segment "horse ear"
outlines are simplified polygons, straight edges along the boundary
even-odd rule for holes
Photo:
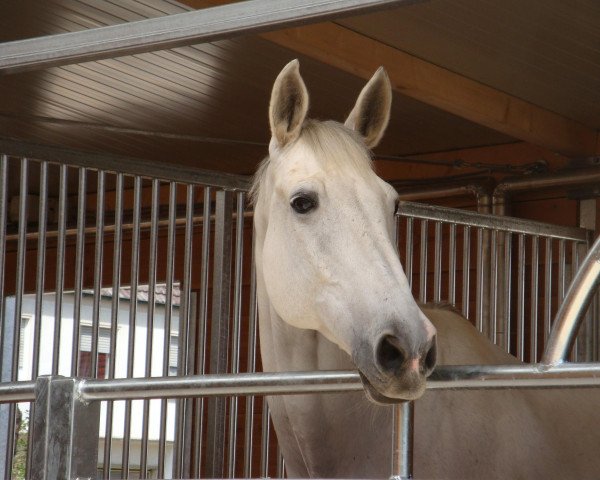
[[[269,114],[270,126],[272,135],[279,147],[282,147],[298,137],[307,113],[309,101],[308,92],[299,72],[299,63],[297,59],[287,64],[279,74],[275,81],[271,95],[269,110]]]
[[[389,78],[384,68],[380,67],[362,90],[358,98],[354,107],[345,122],[346,126],[356,131],[362,135],[368,148],[373,148],[378,144],[388,124],[390,115],[392,96],[391,86]]]

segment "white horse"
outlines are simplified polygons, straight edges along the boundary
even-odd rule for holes
[[[274,84],[269,112],[272,135],[268,157],[256,174],[253,192],[261,352],[264,371],[294,371],[359,369],[366,393],[278,396],[268,398],[289,477],[339,477],[386,478],[391,470],[392,401],[418,399],[424,392],[425,380],[437,362],[444,364],[512,363],[516,360],[487,341],[462,317],[447,309],[420,309],[413,299],[394,246],[394,213],[398,194],[372,171],[369,149],[378,143],[388,123],[392,94],[386,71],[379,69],[362,91],[345,124],[307,120],[308,95],[295,60],[282,69]],[[419,478],[600,478],[600,392],[593,390],[561,391],[540,390],[532,391],[429,391],[416,403],[415,472]]]

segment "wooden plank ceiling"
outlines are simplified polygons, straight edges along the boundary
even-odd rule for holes
[[[296,37],[277,32],[267,35],[247,37],[182,48],[0,77],[0,128],[4,136],[64,146],[188,164],[237,173],[250,173],[265,153],[268,140],[267,103],[273,79],[284,64],[293,58],[300,58],[302,72],[311,94],[311,110],[313,117],[344,119],[372,66],[365,60],[362,69],[340,59],[339,52],[299,45]],[[341,29],[344,35],[356,35],[400,54],[407,54],[458,79],[458,89],[475,83],[516,105],[530,117],[525,124],[511,121],[510,129],[471,115],[481,98],[476,88],[467,112],[430,99],[430,91],[420,97],[397,81],[391,122],[386,139],[376,152],[383,155],[410,155],[508,143],[523,139],[552,148],[551,140],[558,138],[575,153],[595,152],[595,132],[600,126],[598,29],[600,14],[593,2],[547,1],[485,3],[474,0],[448,1],[437,0],[363,17],[357,17],[309,28]],[[0,2],[0,41],[85,29],[181,12],[191,7],[165,0],[130,0],[122,2],[91,0],[52,0],[44,1]],[[449,102],[466,110],[459,91],[458,100]],[[363,49],[356,57],[368,57],[374,52]],[[192,7],[215,2],[190,2]],[[395,77],[403,75],[388,64]],[[577,5],[571,16],[569,4]]]

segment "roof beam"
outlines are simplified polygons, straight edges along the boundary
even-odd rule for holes
[[[319,24],[261,34],[263,38],[334,67],[366,79],[382,64],[386,67],[394,89],[402,94],[479,124],[524,141],[570,156],[588,156],[596,154],[598,135],[595,130],[565,117],[445,69],[333,23]]]
[[[108,58],[212,41],[234,36],[282,28],[370,12],[415,3],[420,0],[249,0],[216,7],[116,25],[4,43],[0,51],[0,73],[11,73],[39,68],[45,68]]]

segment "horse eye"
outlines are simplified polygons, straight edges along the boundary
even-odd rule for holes
[[[295,212],[301,214],[305,214],[316,208],[317,204],[316,198],[313,197],[306,194],[301,194],[296,196],[292,199],[290,203]]]

